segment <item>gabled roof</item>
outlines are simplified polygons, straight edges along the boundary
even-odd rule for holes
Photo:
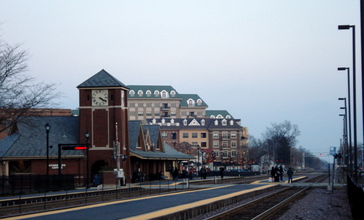
[[[167,144],[158,138],[161,138],[160,133],[160,125],[142,125],[140,121],[129,121],[128,126],[129,124],[129,139],[130,149],[131,155],[144,159],[168,160],[185,160],[194,159],[194,157],[179,152],[172,148]],[[155,148],[149,151],[141,149],[146,149],[146,148],[142,146],[138,146],[138,141],[140,137],[144,138],[143,129],[148,129],[151,141],[155,145],[153,146],[158,146],[159,141],[164,146],[160,146],[160,150],[156,152]],[[137,147],[142,147],[138,150]]]
[[[22,158],[33,159],[40,158],[44,159],[46,156],[46,131],[44,127],[48,122],[51,126],[51,130],[49,132],[49,146],[54,146],[49,149],[49,156],[54,157],[58,156],[58,144],[64,143],[65,144],[74,144],[78,143],[79,133],[78,135],[79,122],[78,117],[68,116],[32,116],[25,119],[17,125],[18,129],[19,130],[0,141],[0,155],[3,159],[10,158]],[[67,150],[62,152],[62,156],[77,157],[84,157],[83,151]]]
[[[189,130],[193,130],[200,129],[198,130],[218,129],[234,129],[234,130],[243,128],[240,124],[240,119],[222,119],[200,118],[193,118],[179,119],[181,118],[175,119],[164,119],[157,118],[155,119],[147,119],[146,122],[150,125],[157,125],[161,126],[163,130],[173,130],[180,129]]]
[[[100,87],[122,87],[127,88],[124,84],[103,69],[102,70],[91,77],[79,85],[77,88],[81,88]]]

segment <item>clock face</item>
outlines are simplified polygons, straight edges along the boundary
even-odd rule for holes
[[[108,105],[108,91],[106,90],[93,90],[92,93],[92,105],[95,106],[103,106]]]

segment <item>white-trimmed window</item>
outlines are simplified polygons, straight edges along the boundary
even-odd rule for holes
[[[138,95],[139,97],[143,96],[143,91],[142,90],[138,90]]]
[[[187,132],[184,132],[183,134],[183,138],[188,138],[188,136],[189,136]]]
[[[144,115],[143,111],[138,111],[138,116],[144,116]]]
[[[151,92],[152,91],[148,90],[146,92],[147,97],[150,97],[151,96]]]
[[[222,125],[225,126],[227,125],[227,120],[225,119],[222,120]]]
[[[213,148],[219,148],[219,142],[218,141],[214,141],[213,144]]]
[[[173,98],[176,94],[176,91],[173,90],[172,89],[170,93]]]
[[[161,93],[161,98],[168,98],[168,92],[165,90],[164,89]]]
[[[198,134],[195,132],[192,133],[192,138],[198,138]]]
[[[197,102],[198,105],[202,105],[202,100],[200,99],[198,99]]]
[[[234,138],[234,140],[237,136],[236,132],[231,132],[231,138]]]
[[[159,91],[157,90],[154,91],[154,96],[157,97],[159,96]]]
[[[238,147],[237,146],[237,143],[234,141],[231,142],[231,147],[234,148]]]
[[[215,132],[213,134],[213,138],[216,138],[214,139],[219,138],[219,133]]]
[[[162,134],[162,138],[167,138],[168,136],[169,135],[165,132],[162,132],[161,136]]]
[[[129,93],[129,94],[132,98],[135,94],[135,91],[134,90],[130,90]]]

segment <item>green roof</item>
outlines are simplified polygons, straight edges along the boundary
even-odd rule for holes
[[[81,88],[98,87],[126,87],[125,85],[113,76],[107,72],[103,69],[97,73],[79,85],[77,88]]]

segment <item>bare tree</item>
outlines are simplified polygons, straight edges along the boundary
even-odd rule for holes
[[[272,127],[268,128],[264,136],[268,144],[269,154],[273,155],[273,159],[281,163],[290,164],[291,160],[290,155],[291,148],[295,146],[297,142],[297,137],[299,136],[300,132],[297,125],[292,124],[290,121],[285,120],[284,122],[278,124],[276,123],[272,123]]]
[[[37,109],[48,108],[55,105],[54,100],[58,94],[55,90],[55,84],[49,84],[42,82],[36,83],[34,78],[24,73],[27,71],[27,61],[29,57],[27,51],[21,50],[19,45],[12,46],[8,44],[0,39],[0,132],[10,129],[18,122],[29,116],[32,109]],[[31,112],[31,115],[41,114],[41,111]]]

